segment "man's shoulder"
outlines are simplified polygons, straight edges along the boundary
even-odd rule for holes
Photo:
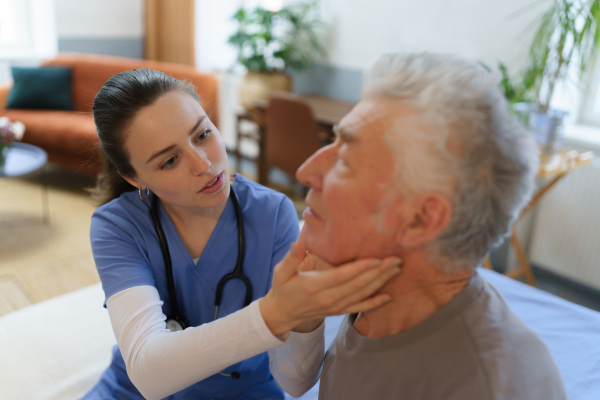
[[[483,289],[478,300],[465,310],[463,317],[469,344],[473,347],[470,353],[471,361],[479,366],[484,378],[488,383],[492,399],[526,399],[530,398],[559,399],[566,398],[560,373],[549,350],[541,338],[514,313],[493,285],[484,280]],[[544,385],[536,385],[531,382],[544,382]]]

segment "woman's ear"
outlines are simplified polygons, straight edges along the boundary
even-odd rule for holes
[[[138,180],[133,177],[128,176],[124,175],[119,172],[118,172],[120,176],[130,184],[135,187],[141,189],[145,189],[145,188]]]
[[[417,198],[413,204],[409,220],[403,230],[402,238],[400,240],[402,246],[409,248],[423,245],[433,241],[444,231],[451,221],[452,211],[452,206],[447,197],[437,193],[425,193]]]

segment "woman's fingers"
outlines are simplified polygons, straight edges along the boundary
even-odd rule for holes
[[[388,267],[376,277],[362,276],[358,278],[354,281],[349,283],[349,289],[345,291],[340,291],[334,295],[338,298],[337,311],[340,314],[360,312],[367,311],[377,307],[392,299],[389,295],[384,293],[378,294],[374,294],[391,279],[400,273],[401,270],[393,267]]]
[[[318,271],[323,271],[328,269],[335,268],[323,260],[314,255],[310,253],[307,253],[299,266],[298,270],[299,272]]]
[[[292,278],[297,274],[298,269],[304,258],[304,251],[300,252],[297,244],[293,243],[289,250],[281,261],[275,266],[274,270],[273,284],[282,284]]]
[[[261,301],[260,306],[265,322],[275,335],[281,334],[304,323],[316,321],[327,316],[357,311],[365,311],[379,306],[389,300],[389,296],[385,294],[373,295],[388,281],[399,273],[401,260],[392,256],[384,260],[362,259],[337,267],[333,267],[317,257],[312,255],[301,254],[301,247],[293,245],[291,249],[275,268],[272,288]],[[300,268],[307,269],[299,273]]]
[[[380,273],[388,269],[395,270],[399,270],[398,266],[401,264],[401,260],[394,257],[389,257],[384,261],[377,259],[362,259],[340,266],[332,268],[322,268],[319,273],[311,276],[315,281],[315,287],[319,290],[326,290],[330,288],[336,288],[340,289],[347,288],[346,284],[357,278],[363,277],[355,282],[358,288],[361,282],[365,282],[369,280],[380,278]]]
[[[342,283],[331,286],[325,288],[321,288],[315,295],[328,312],[336,314],[346,313],[349,306],[355,307],[366,299],[371,296],[387,282],[401,272],[400,266],[401,262],[398,258],[389,258],[373,267],[372,266],[361,273],[356,274]],[[318,276],[330,271],[326,271],[322,273],[315,274],[314,278],[321,278]],[[374,306],[379,306],[378,301],[384,300],[383,298],[373,302]],[[344,267],[335,268],[332,272],[338,272]],[[364,306],[371,304],[367,302]]]
[[[362,301],[358,303],[355,303],[341,311],[339,314],[352,314],[369,311],[379,307],[387,303],[392,300],[391,296],[387,294],[379,294]]]

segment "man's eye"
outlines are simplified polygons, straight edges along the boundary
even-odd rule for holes
[[[209,138],[212,131],[211,129],[206,129],[196,137],[196,142],[204,141],[208,139]]]
[[[169,159],[164,163],[160,165],[160,168],[164,170],[165,169],[167,169],[175,165],[177,158],[178,157],[174,156]]]

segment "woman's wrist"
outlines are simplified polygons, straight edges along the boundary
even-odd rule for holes
[[[285,312],[275,302],[270,291],[264,297],[259,300],[259,308],[263,319],[266,325],[274,336],[280,336],[290,331],[295,326],[294,322],[290,321],[289,315],[285,315]]]

